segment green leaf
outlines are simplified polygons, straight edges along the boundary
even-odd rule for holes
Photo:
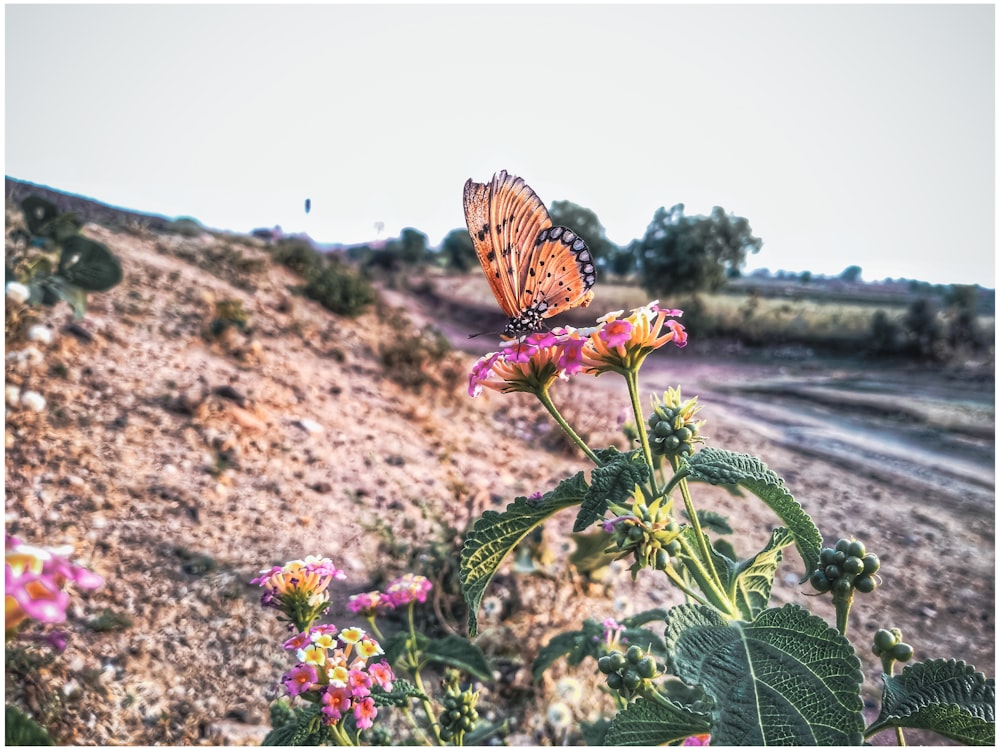
[[[74,318],[79,319],[84,317],[86,306],[86,293],[83,289],[71,284],[61,276],[53,275],[42,283],[45,293],[52,294],[68,303],[74,311]],[[43,298],[48,304],[54,304],[54,302],[49,303]]]
[[[29,231],[33,234],[39,234],[39,230],[47,223],[59,215],[59,211],[53,203],[37,195],[29,195],[20,203]]]
[[[578,573],[585,576],[593,574],[608,567],[618,556],[605,552],[613,536],[599,529],[589,534],[573,534],[572,538],[576,545],[576,548],[569,558],[569,562],[575,567]]]
[[[811,518],[787,490],[782,479],[758,459],[752,456],[713,448],[704,448],[684,462],[682,471],[678,472],[677,477],[685,475],[692,481],[701,481],[716,485],[739,485],[756,495],[776,513],[791,533],[805,566],[805,573],[800,581],[804,582],[819,563],[819,553],[822,546],[822,536]]]
[[[713,531],[718,534],[732,534],[733,530],[726,517],[716,512],[708,510],[695,510],[700,524],[705,531]]]
[[[330,730],[321,723],[320,707],[314,703],[309,705],[296,707],[292,720],[273,729],[267,734],[262,742],[262,746],[311,746],[329,744],[331,739]]]
[[[30,746],[49,745],[53,744],[46,730],[31,718],[14,706],[9,705],[5,706],[5,746]]]
[[[884,686],[880,716],[866,731],[866,737],[888,727],[918,728],[930,730],[964,744],[981,745],[995,745],[995,682],[962,661],[938,659],[913,664],[904,668],[899,676],[883,675]]]
[[[413,684],[404,679],[396,678],[393,683],[392,692],[386,692],[376,685],[371,688],[371,696],[376,706],[393,706],[397,707],[406,706],[412,698],[423,699],[428,697]]]
[[[579,504],[586,493],[587,485],[582,470],[574,476],[561,482],[557,487],[538,500],[530,501],[524,497],[518,497],[501,513],[490,510],[485,511],[467,535],[462,550],[460,562],[460,574],[464,598],[470,610],[468,624],[470,637],[475,636],[478,629],[476,616],[486,589],[504,559],[529,532],[558,511]]]
[[[609,503],[624,503],[634,494],[636,486],[646,480],[649,470],[638,450],[622,453],[612,447],[596,453],[603,464],[593,469],[591,473],[591,485],[585,494],[579,513],[573,527],[574,532],[583,531],[604,516]]]
[[[711,729],[710,715],[666,698],[655,702],[639,698],[615,716],[605,736],[605,745],[650,746],[678,742],[691,735],[709,733]],[[716,745],[714,735],[712,741]]]
[[[790,532],[785,527],[778,527],[773,530],[770,538],[764,549],[752,558],[739,563],[736,575],[736,603],[745,619],[750,622],[768,606],[774,577],[782,558],[782,549],[794,542]]]
[[[76,235],[82,229],[84,222],[71,212],[58,215],[48,221],[35,232],[36,235],[53,240],[58,243]]]
[[[546,669],[559,658],[566,656],[569,666],[576,666],[589,656],[596,660],[604,653],[603,638],[605,629],[603,624],[592,618],[587,618],[580,630],[564,632],[556,635],[539,652],[532,666],[533,680],[538,681]],[[663,621],[667,612],[662,609],[651,609],[619,621],[622,628],[621,638],[623,642],[638,645],[645,650],[649,649],[655,654],[664,655],[664,643],[653,631],[640,627],[650,621]]]
[[[274,728],[265,736],[261,742],[261,746],[292,746],[291,741],[297,730],[297,725],[293,722]]]
[[[599,654],[597,644],[592,638],[599,637],[600,632],[598,623],[591,619],[586,619],[583,630],[560,633],[553,637],[545,646],[540,649],[532,666],[532,679],[537,682],[548,667],[561,657],[566,656],[570,666],[580,664],[588,655],[598,659]],[[598,627],[587,627],[591,625]]]
[[[697,605],[679,605],[668,612],[666,636],[670,670],[688,684],[700,686],[712,701],[712,745],[763,745],[786,744],[825,745],[857,745],[862,742],[863,716],[859,691],[863,678],[859,662],[849,642],[820,618],[795,605],[766,610],[751,623],[741,622],[727,623],[717,611]]]
[[[424,658],[430,661],[447,665],[472,675],[485,682],[490,682],[493,678],[491,666],[480,648],[466,639],[450,633],[442,639],[431,639],[422,652]]]
[[[122,281],[122,270],[119,260],[102,244],[82,236],[77,235],[68,238],[62,244],[59,267],[59,273],[70,283],[86,291],[101,292],[109,289]]]
[[[649,622],[666,620],[667,610],[660,608],[654,608],[636,614],[623,619],[619,622],[625,627],[625,634],[630,635],[634,629]],[[655,638],[658,642],[662,643],[659,638]]]
[[[712,560],[712,565],[718,574],[723,587],[721,595],[727,599],[732,598],[735,591],[738,564],[736,560],[725,554],[724,545],[719,545],[722,549],[711,545],[707,534],[702,533]],[[685,554],[680,557],[681,562],[703,591],[708,591],[714,587],[709,570],[704,564],[699,554],[695,552],[693,557]],[[687,526],[681,530],[679,538],[689,550],[699,550],[697,533],[693,527]]]

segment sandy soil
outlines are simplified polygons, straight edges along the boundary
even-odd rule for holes
[[[385,289],[379,309],[356,319],[339,318],[291,292],[297,277],[270,263],[261,245],[234,239],[230,256],[200,266],[217,238],[119,234],[92,224],[85,231],[121,256],[126,280],[109,293],[92,296],[86,319],[74,324],[65,305],[39,313],[55,340],[26,357],[24,341],[9,346],[6,383],[40,392],[48,402],[42,414],[9,405],[5,424],[7,529],[30,542],[73,545],[78,560],[107,577],[107,587],[76,602],[71,613],[72,639],[64,655],[7,684],[8,698],[43,719],[62,742],[78,744],[242,744],[259,742],[268,729],[267,705],[288,662],[278,643],[284,633],[247,583],[259,568],[312,553],[329,555],[350,577],[335,587],[334,623],[352,625],[341,604],[350,593],[368,590],[409,569],[434,576],[439,594],[425,616],[437,632],[463,629],[464,612],[453,596],[457,542],[470,520],[521,495],[544,490],[588,465],[556,436],[543,412],[525,395],[467,397],[464,377],[489,338],[467,339],[468,332],[482,330],[483,313],[443,281],[436,299]],[[801,351],[764,363],[737,351],[710,351],[693,340],[685,351],[661,351],[649,360],[642,384],[651,392],[680,383],[686,395],[699,395],[711,445],[757,455],[781,476],[829,540],[855,534],[881,557],[884,583],[872,596],[859,596],[851,618],[852,633],[866,642],[878,627],[900,627],[920,658],[955,657],[994,673],[994,384],[992,368],[915,369],[822,362]],[[539,573],[519,576],[508,567],[496,578],[478,642],[495,662],[499,681],[487,687],[480,705],[486,715],[515,721],[509,744],[562,743],[544,716],[562,675],[589,680],[592,664],[573,671],[559,663],[539,685],[530,681],[530,661],[552,636],[581,622],[681,602],[651,574],[633,584],[623,567],[614,567],[596,582],[568,567],[570,514],[549,524],[536,555]],[[627,404],[621,384],[608,377],[574,379],[553,393],[566,415],[593,444],[625,446],[616,424]],[[390,379],[378,353],[407,335],[394,306],[418,328],[433,321],[460,349],[424,372],[428,381],[419,392]],[[764,505],[700,487],[695,500],[730,517],[737,551],[748,553],[763,545],[775,520]],[[797,602],[832,620],[832,606],[797,583],[800,566],[792,553],[775,586],[774,603]],[[213,339],[204,335],[219,300],[240,300],[250,315],[249,329]],[[572,707],[576,720],[593,719],[608,706],[602,699],[585,699]],[[876,660],[861,646],[870,700],[880,691]]]

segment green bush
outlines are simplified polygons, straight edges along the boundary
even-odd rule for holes
[[[292,237],[280,239],[274,246],[272,253],[274,261],[287,267],[294,272],[306,279],[310,279],[322,269],[323,263],[323,256],[304,240]]]
[[[452,385],[449,368],[443,365],[452,347],[442,332],[433,326],[428,325],[419,331],[414,331],[407,334],[400,331],[397,335],[389,337],[379,348],[379,359],[389,379],[403,386],[419,392],[427,383],[438,383],[448,386]]]
[[[354,269],[339,261],[331,260],[311,277],[303,290],[305,295],[315,300],[334,313],[352,317],[360,314],[376,300],[375,291],[370,282]]]
[[[188,217],[180,217],[169,223],[165,231],[169,233],[177,234],[186,237],[194,237],[199,236],[205,232],[204,227],[195,219]]]

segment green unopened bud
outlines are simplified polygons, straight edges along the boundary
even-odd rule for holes
[[[650,447],[654,456],[678,456],[693,453],[693,443],[703,441],[697,435],[702,422],[694,422],[694,416],[700,409],[695,398],[682,402],[680,388],[665,391],[662,400],[653,400],[653,411],[648,420],[650,428]]]

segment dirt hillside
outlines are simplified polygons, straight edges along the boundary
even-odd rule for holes
[[[211,234],[186,237],[135,226],[127,233],[88,223],[83,232],[111,248],[123,262],[124,282],[107,293],[90,295],[86,318],[75,323],[66,304],[36,314],[54,335],[50,345],[13,341],[7,352],[6,383],[45,397],[41,413],[9,404],[5,420],[6,522],[8,531],[36,544],[72,544],[76,559],[107,578],[104,589],[77,600],[71,615],[72,636],[66,652],[8,688],[8,698],[48,724],[60,742],[75,744],[257,744],[268,729],[268,703],[289,663],[279,644],[285,634],[248,582],[260,568],[309,554],[328,555],[349,577],[335,586],[333,622],[350,624],[341,603],[408,570],[434,576],[439,592],[452,588],[460,534],[485,508],[500,509],[516,496],[545,490],[588,465],[559,438],[541,409],[526,395],[467,397],[466,376],[486,338],[466,340],[475,311],[436,307],[406,291],[385,289],[376,308],[357,318],[338,317],[292,291],[302,280],[272,261],[262,241]],[[851,631],[868,637],[879,627],[899,626],[922,658],[960,657],[992,675],[994,658],[993,384],[990,378],[932,381],[926,372],[900,371],[888,389],[901,401],[923,393],[951,415],[958,400],[970,411],[958,425],[980,424],[978,433],[927,422],[890,425],[895,453],[913,459],[910,441],[928,451],[925,472],[885,472],[886,460],[855,461],[880,450],[870,404],[847,404],[835,383],[858,378],[805,360],[777,366],[703,357],[695,340],[683,353],[660,351],[648,371],[649,392],[679,383],[702,401],[711,445],[756,454],[779,473],[828,537],[859,535],[883,560],[884,587],[855,606]],[[590,616],[599,619],[681,602],[651,574],[633,584],[622,565],[595,582],[568,567],[570,515],[547,528],[534,576],[507,571],[495,580],[479,643],[494,660],[499,678],[481,700],[495,718],[512,717],[511,745],[561,743],[565,737],[545,722],[558,675],[588,675],[557,664],[552,678],[532,685],[530,662],[551,637]],[[553,397],[593,445],[625,444],[617,425],[626,403],[616,382],[607,376],[561,383]],[[746,554],[762,546],[775,520],[761,504],[699,489],[703,501],[731,518],[736,549]],[[468,351],[454,351],[415,374],[386,366],[381,352],[409,345],[425,323],[433,323]],[[780,573],[773,599],[803,603],[832,620],[832,608],[797,584],[798,560],[793,556]],[[248,314],[247,329],[210,334],[219,301],[237,301]],[[443,595],[426,616],[440,630],[464,628],[464,612]],[[592,719],[609,706],[601,699],[573,705],[575,719]],[[879,694],[875,659],[863,653],[871,698]],[[927,440],[937,437],[950,459],[938,468]]]

